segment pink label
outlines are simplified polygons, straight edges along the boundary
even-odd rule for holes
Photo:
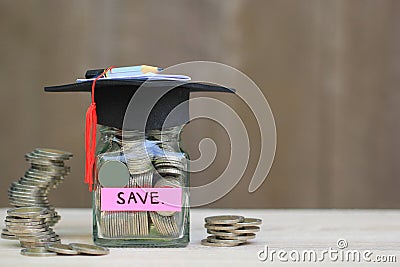
[[[182,205],[182,188],[101,188],[101,210],[104,211],[181,211]]]

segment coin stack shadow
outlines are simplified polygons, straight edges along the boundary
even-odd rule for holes
[[[235,246],[247,243],[247,241],[256,237],[255,233],[260,231],[259,225],[261,225],[262,221],[261,219],[251,218],[246,218],[242,216],[234,215],[222,215],[220,216],[213,216],[205,218],[205,228],[207,229],[207,233],[210,234],[206,239],[201,240],[201,244],[206,246],[223,247],[228,247]]]
[[[63,181],[64,177],[70,173],[70,167],[64,165],[64,161],[69,159],[73,156],[71,153],[58,150],[41,148],[38,148],[33,151],[25,155],[25,159],[32,165],[19,180],[15,182],[13,182],[8,190],[8,196],[10,204],[15,207],[41,207],[48,210],[48,214],[47,222],[49,226],[53,226],[61,219],[54,207],[49,204],[48,195],[51,189],[55,188]],[[7,228],[2,230],[2,237],[9,239],[14,238]]]

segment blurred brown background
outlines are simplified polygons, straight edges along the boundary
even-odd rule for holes
[[[86,69],[113,65],[122,66],[144,64],[166,67],[187,61],[206,60],[228,64],[242,71],[255,81],[268,99],[275,116],[278,140],[275,162],[266,182],[255,193],[249,194],[247,189],[257,158],[258,131],[247,107],[236,99],[227,99],[247,122],[252,140],[252,155],[250,165],[239,185],[225,197],[210,206],[214,207],[281,208],[288,207],[311,208],[400,208],[400,118],[400,1],[351,0],[247,1],[242,0],[198,1],[146,1],[116,0],[31,1],[0,0],[0,46],[1,52],[0,121],[2,128],[0,163],[1,171],[0,206],[8,206],[6,190],[10,183],[18,179],[28,167],[23,155],[36,147],[52,147],[72,151],[75,156],[70,163],[73,171],[59,188],[51,193],[51,200],[56,207],[89,207],[92,199],[83,182],[84,162],[84,115],[89,102],[89,94],[44,94],[42,86],[67,83],[83,75]],[[194,157],[198,156],[197,143],[201,138],[214,136],[220,152],[214,165],[206,171],[192,176],[192,184],[201,184],[217,175],[225,168],[224,153],[229,147],[219,126],[207,121],[197,121],[186,130],[185,145]]]

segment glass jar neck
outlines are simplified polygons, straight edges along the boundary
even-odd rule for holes
[[[159,130],[148,130],[144,132],[143,131],[135,130],[127,131],[129,130],[123,130],[116,128],[101,125],[99,129],[100,134],[102,138],[109,139],[116,139],[121,142],[124,140],[133,142],[138,141],[145,139],[164,142],[180,142],[180,137],[182,129],[184,125],[177,126],[163,129]]]

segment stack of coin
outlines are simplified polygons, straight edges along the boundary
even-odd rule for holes
[[[30,169],[25,174],[25,175],[16,182],[13,182],[8,190],[8,197],[11,205],[17,207],[40,207],[44,208],[48,211],[46,217],[46,223],[50,226],[55,225],[61,218],[55,210],[49,203],[48,199],[48,195],[51,189],[57,187],[63,180],[66,175],[70,172],[70,168],[64,165],[64,161],[69,159],[73,156],[71,153],[53,149],[38,148],[24,156],[31,165]],[[2,230],[1,237],[5,239],[17,239],[17,237],[6,228]]]
[[[54,216],[49,218],[48,223],[52,226],[60,220],[60,217],[54,209],[49,203],[48,198],[49,191],[53,188],[55,188],[63,181],[64,177],[70,173],[70,167],[64,165],[64,161],[69,159],[73,156],[71,153],[58,150],[50,149],[38,148],[24,156],[31,165],[30,169],[26,172],[24,176],[17,181],[12,183],[8,191],[8,197],[11,205],[18,207],[29,207],[33,206],[38,207],[43,207],[49,210]]]
[[[180,178],[182,178],[183,173],[184,175],[184,171],[186,168],[186,159],[182,157],[182,154],[178,153],[170,152],[166,152],[165,155],[156,157],[154,160],[154,166],[158,173],[162,176],[174,176]]]
[[[5,219],[6,231],[15,236],[15,239],[19,240],[22,247],[28,248],[39,247],[43,247],[49,244],[58,243],[60,242],[60,238],[49,225],[49,220],[54,216],[54,212],[45,208],[37,207],[23,207],[19,208],[14,208],[7,210],[7,215]]]
[[[145,142],[142,140],[129,140],[125,139],[122,141],[123,147],[123,151],[125,156],[126,162],[131,174],[138,174],[147,172],[152,170],[151,160],[148,154],[145,146]]]
[[[223,247],[227,247],[240,245],[245,243],[249,240],[255,238],[255,233],[259,231],[260,229],[259,225],[262,223],[262,219],[250,218],[246,218],[242,216],[232,215],[222,215],[220,216],[213,216],[205,218],[205,227],[210,235],[205,239],[204,238],[201,242],[202,245],[210,246]]]

